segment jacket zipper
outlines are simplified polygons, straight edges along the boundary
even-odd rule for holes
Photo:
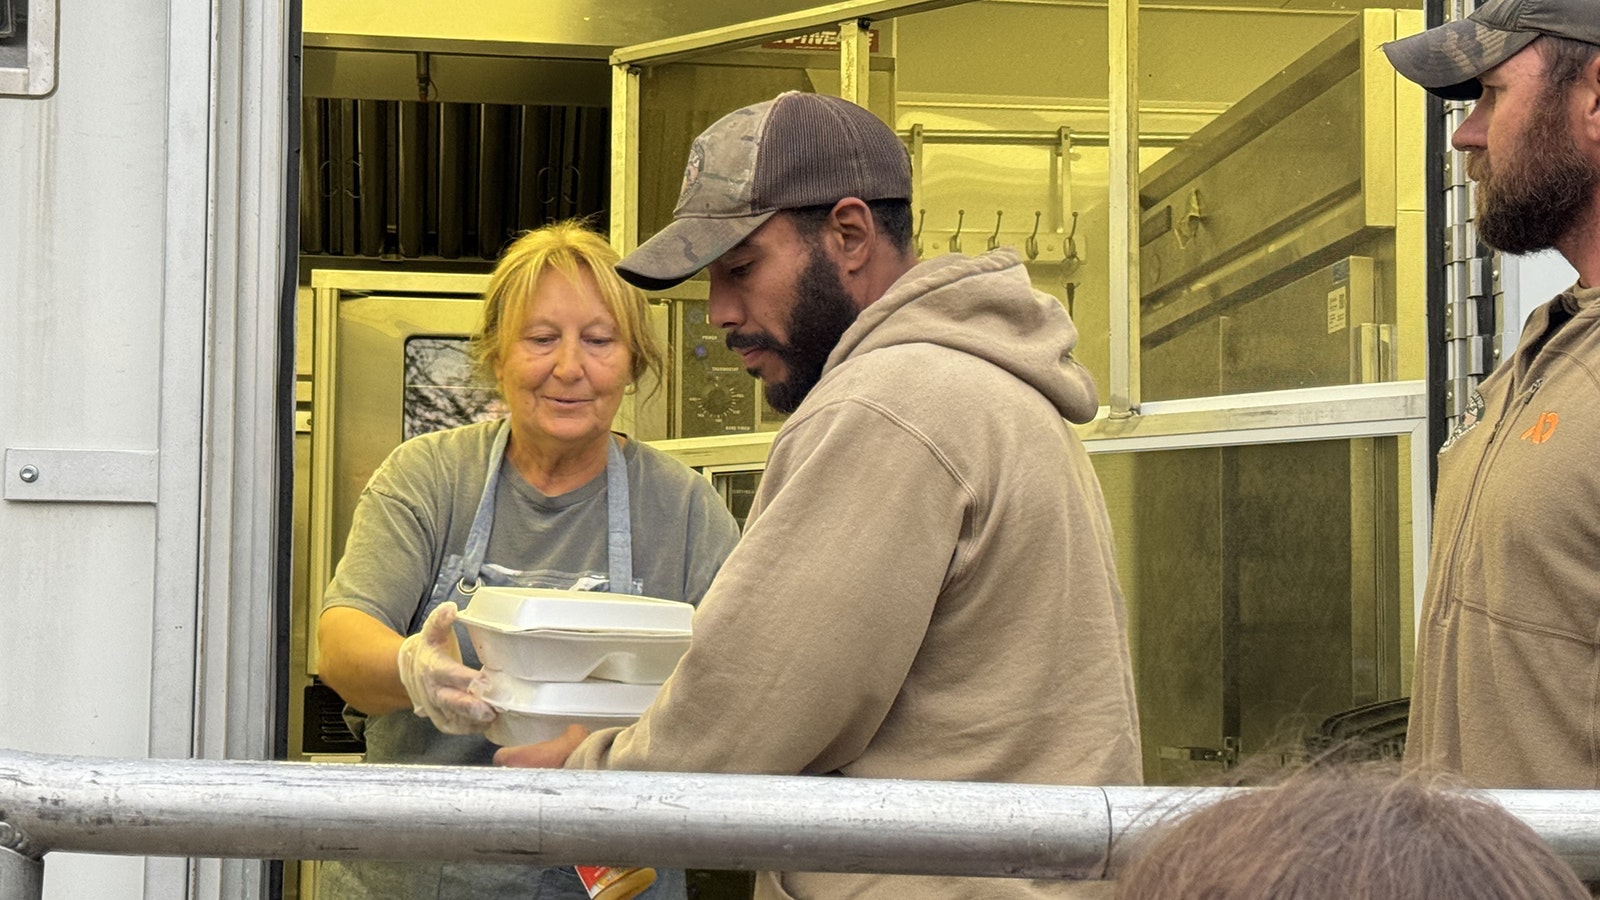
[[[1507,404],[1491,429],[1487,442],[1474,471],[1468,497],[1461,514],[1461,524],[1456,533],[1449,555],[1444,561],[1446,576],[1440,583],[1440,602],[1436,603],[1434,619],[1441,622],[1445,619],[1445,611],[1454,604],[1454,584],[1457,579],[1461,550],[1467,535],[1472,529],[1477,503],[1483,487],[1483,474],[1502,445],[1496,443],[1501,430],[1507,421],[1515,421],[1531,402],[1545,378],[1537,378],[1517,397]]]

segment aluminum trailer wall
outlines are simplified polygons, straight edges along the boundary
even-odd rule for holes
[[[59,3],[54,92],[0,101],[0,387],[0,727],[0,746],[22,750],[141,757],[263,758],[270,751],[276,475],[276,384],[284,220],[290,2],[154,0],[135,4]],[[258,897],[260,863],[80,856],[52,869],[44,884],[46,897]]]

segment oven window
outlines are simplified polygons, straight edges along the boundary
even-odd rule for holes
[[[403,417],[404,439],[465,424],[493,419],[504,415],[505,409],[494,388],[482,385],[473,378],[465,337],[411,337],[405,343]]]
[[[721,472],[712,475],[712,481],[742,531],[745,525],[763,474],[761,470],[747,471]]]

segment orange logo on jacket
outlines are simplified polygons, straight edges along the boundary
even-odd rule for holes
[[[1540,414],[1539,418],[1535,424],[1531,426],[1520,435],[1520,439],[1537,444],[1541,444],[1550,439],[1558,424],[1559,420],[1558,414],[1552,410]]]

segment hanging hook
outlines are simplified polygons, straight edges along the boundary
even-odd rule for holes
[[[1081,265],[1082,260],[1077,247],[1075,237],[1079,213],[1075,210],[1072,214],[1072,223],[1071,228],[1065,239],[1062,269],[1063,279],[1069,278]]]
[[[960,235],[964,219],[964,209],[958,209],[958,222],[955,231],[952,235],[949,244],[949,250],[953,253],[958,253],[962,252],[961,247]]]
[[[999,244],[999,236],[1001,228],[1001,221],[1003,217],[1003,210],[998,210],[995,229],[986,242],[987,250],[992,251],[998,248]]]
[[[534,182],[534,192],[539,198],[538,202],[547,205],[556,203],[559,198],[559,187],[558,180],[548,165],[537,170]]]
[[[363,161],[359,154],[357,156],[346,161],[349,173],[346,184],[341,190],[346,197],[357,200],[362,199],[361,184],[361,174],[363,166]]]
[[[569,163],[565,170],[571,175],[570,184],[567,178],[562,179],[561,201],[567,204],[575,210],[574,214],[582,213],[577,208],[582,191],[584,177],[582,171],[577,165]]]
[[[317,183],[321,186],[320,191],[323,198],[332,198],[339,192],[333,185],[332,174],[337,166],[332,159],[324,159],[318,169]]]
[[[1202,210],[1198,189],[1193,189],[1187,201],[1187,210],[1173,229],[1174,236],[1180,250],[1184,250],[1195,237],[1205,217]]]
[[[915,255],[920,258],[923,254],[922,235],[926,209],[919,209],[916,228],[913,236]]]
[[[1025,240],[1024,246],[1027,257],[1030,261],[1036,259],[1038,255],[1038,250],[1037,235],[1042,211],[1036,211],[1035,216],[1035,221],[1032,232]]]

